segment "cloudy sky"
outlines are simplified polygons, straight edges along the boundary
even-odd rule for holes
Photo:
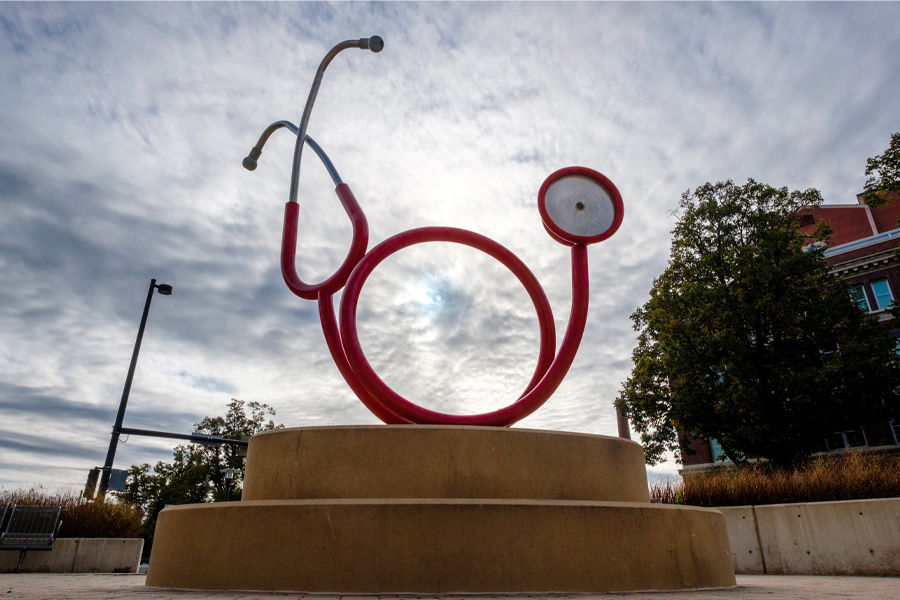
[[[608,175],[624,196],[626,219],[616,236],[590,248],[591,302],[584,342],[565,382],[543,408],[516,426],[616,435],[613,400],[629,372],[635,336],[628,315],[646,300],[653,278],[666,267],[673,208],[682,192],[708,181],[751,178],[792,189],[819,188],[828,203],[853,203],[864,182],[865,159],[883,151],[900,124],[900,4],[896,3],[507,3],[199,3],[0,3],[0,485],[79,489],[90,467],[102,466],[150,279],[173,285],[174,295],[154,298],[124,425],[188,433],[204,416],[221,414],[230,398],[269,403],[286,426],[378,423],[342,381],[325,346],[314,303],[297,298],[283,285],[278,262],[283,208],[288,192],[293,137],[283,130],[271,138],[254,173],[241,169],[241,160],[270,121],[298,121],[317,65],[329,48],[343,39],[382,35],[384,52],[345,51],[328,68],[308,132],[324,147],[368,214],[372,245],[413,226],[444,225],[475,230],[505,245],[530,267],[549,296],[561,340],[571,299],[568,250],[546,235],[535,199],[543,179],[561,167],[580,164]],[[529,380],[537,358],[539,326],[525,291],[499,263],[458,245],[426,244],[397,253],[376,269],[361,294],[359,328],[365,354],[386,382],[418,404],[451,413],[485,412],[512,403]],[[307,151],[299,190],[302,214],[297,269],[309,282],[327,278],[342,261],[351,233],[323,167]],[[119,446],[116,467],[171,458],[171,442],[133,436]],[[671,461],[654,471],[674,473]]]

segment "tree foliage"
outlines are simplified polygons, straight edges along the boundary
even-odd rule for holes
[[[224,500],[226,491],[226,481],[222,470],[228,467],[238,470],[230,488],[229,499],[240,500],[245,459],[237,446],[228,444],[220,446],[192,444],[183,444],[175,447],[172,463],[160,461],[153,467],[146,463],[129,467],[125,491],[118,495],[123,501],[142,506],[146,515],[141,534],[148,542],[145,546],[145,555],[149,552],[158,513],[167,505],[210,502]],[[207,417],[195,425],[195,431],[230,439],[242,439],[260,432],[285,427],[277,424],[269,417],[275,416],[275,410],[267,404],[231,399],[224,416]]]
[[[900,195],[900,132],[892,134],[889,146],[883,154],[868,159],[865,172],[867,178],[864,189],[863,198],[870,207],[875,207],[889,203],[891,199],[891,193]]]
[[[797,210],[821,203],[817,190],[787,192],[750,180],[742,187],[730,181],[704,185],[682,196],[667,269],[654,281],[648,302],[631,315],[639,339],[633,354],[634,367],[615,404],[629,418],[643,440],[647,461],[655,465],[666,451],[687,451],[686,441],[717,439],[728,457],[740,463],[749,455],[766,458],[778,464],[792,465],[813,451],[826,433],[896,410],[900,365],[887,334],[851,300],[846,282],[830,274],[820,248],[810,243],[829,232],[821,231],[811,239],[800,234]],[[677,431],[687,436],[679,445]]]

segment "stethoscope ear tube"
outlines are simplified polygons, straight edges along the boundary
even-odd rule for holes
[[[298,184],[302,151],[311,114],[325,70],[335,56],[343,50],[351,48],[370,49],[374,52],[380,52],[384,45],[383,40],[377,36],[355,40],[347,40],[336,45],[328,52],[321,62],[318,68],[306,102],[298,130],[292,167],[291,183],[289,195],[289,202],[297,202]]]
[[[297,135],[299,131],[298,127],[288,121],[277,121],[268,126],[261,135],[258,141],[248,154],[242,161],[242,166],[249,171],[253,171],[257,168],[259,159],[263,148],[272,134],[279,129],[284,128]],[[304,142],[311,147],[325,167],[335,186],[343,183],[341,178],[332,162],[328,156],[318,143],[314,139],[307,135]]]

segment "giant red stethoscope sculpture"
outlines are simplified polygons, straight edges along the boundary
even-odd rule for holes
[[[611,181],[598,172],[582,167],[568,167],[555,172],[545,180],[538,193],[538,207],[545,229],[557,241],[571,247],[573,300],[568,327],[558,353],[552,311],[542,287],[521,260],[497,242],[471,231],[448,227],[424,227],[403,232],[385,240],[367,252],[368,226],[363,211],[321,147],[306,134],[309,118],[325,69],[334,57],[344,49],[357,48],[380,52],[385,44],[379,36],[345,41],[331,49],[319,66],[298,128],[285,120],[268,126],[242,164],[249,170],[254,170],[264,145],[274,131],[285,127],[297,135],[294,154],[289,200],[286,204],[281,256],[282,274],[289,289],[301,298],[317,301],[326,342],[342,376],[366,407],[387,424],[439,424],[509,426],[532,413],[544,403],[559,386],[573,361],[584,331],[589,300],[587,245],[607,239],[618,229],[624,216],[621,195]],[[402,397],[377,376],[364,355],[357,332],[357,306],[360,292],[367,278],[379,263],[398,250],[424,242],[451,242],[473,247],[495,258],[508,268],[524,286],[536,309],[540,328],[540,351],[534,374],[522,395],[513,403],[496,411],[472,415],[454,415],[426,409]],[[329,278],[319,284],[307,284],[298,277],[294,263],[299,209],[297,198],[300,164],[304,143],[309,145],[321,160],[336,186],[335,191],[352,224],[353,234],[350,250],[341,267]],[[332,296],[346,285],[340,304],[340,320],[335,317]]]

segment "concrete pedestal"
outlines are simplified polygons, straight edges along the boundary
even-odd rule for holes
[[[454,593],[597,592],[630,590],[732,587],[735,581],[724,517],[717,510],[650,504],[642,451],[637,443],[604,436],[498,428],[431,426],[370,426],[287,429],[255,435],[249,445],[243,501],[173,507],[160,512],[147,580],[147,586],[200,589],[280,590],[345,593]]]

